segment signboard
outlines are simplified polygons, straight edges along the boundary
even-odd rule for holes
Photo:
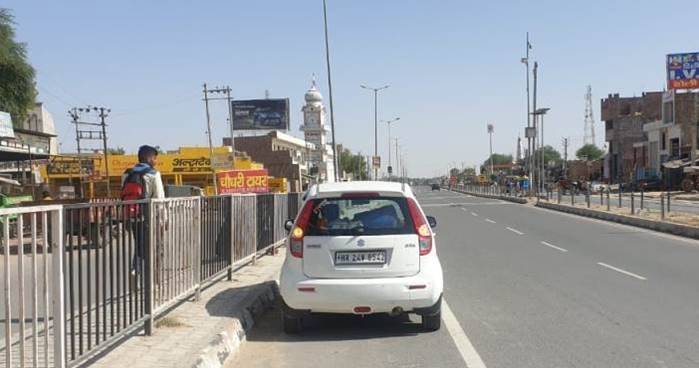
[[[234,129],[239,130],[268,130],[272,129],[281,130],[287,130],[289,126],[289,99],[257,99],[255,100],[235,100],[231,102],[233,115]]]
[[[258,169],[254,170],[234,170],[222,171],[215,174],[218,182],[218,186],[219,194],[246,193],[265,193],[269,192],[269,188],[268,173],[266,169]]]
[[[234,162],[235,158],[233,153],[228,153],[222,154],[214,153],[213,158],[211,161],[211,165],[214,170],[225,170],[234,168]]]
[[[689,53],[671,54],[667,55],[667,67],[668,89],[670,90],[683,89],[695,89],[699,88],[699,52]]]
[[[536,136],[536,128],[532,127],[525,127],[525,138],[535,138]]]
[[[381,160],[380,156],[373,156],[372,159],[372,167],[376,169],[380,168],[381,164]]]
[[[286,178],[271,178],[268,180],[270,191],[276,193],[287,193],[288,191],[288,183]]]
[[[0,111],[0,138],[15,138],[13,126],[11,117],[9,113]]]

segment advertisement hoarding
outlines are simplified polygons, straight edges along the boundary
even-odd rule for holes
[[[9,113],[0,111],[0,138],[15,138],[13,126],[11,117]]]
[[[670,90],[683,89],[695,89],[699,88],[699,52],[689,53],[671,54],[667,55],[667,69],[668,89]]]
[[[248,193],[265,193],[269,192],[269,184],[268,173],[266,169],[258,169],[254,170],[233,170],[217,172],[216,174],[218,185],[219,194]]]
[[[254,100],[235,100],[231,102],[232,108],[234,127],[235,130],[287,130],[289,126],[289,99],[256,99]]]

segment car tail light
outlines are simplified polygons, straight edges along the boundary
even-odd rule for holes
[[[305,204],[291,232],[290,239],[290,251],[292,255],[297,258],[303,258],[303,239],[308,228],[309,221],[313,210],[313,201],[309,199]]]
[[[420,256],[429,254],[432,248],[432,235],[428,225],[417,204],[414,199],[408,197],[408,209],[414,225],[415,232],[418,236]]]

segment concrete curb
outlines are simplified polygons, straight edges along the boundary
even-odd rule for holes
[[[226,360],[235,356],[246,337],[247,333],[253,327],[255,320],[265,311],[272,307],[275,301],[277,287],[275,282],[267,282],[254,290],[249,292],[245,300],[240,306],[241,310],[237,313],[239,317],[233,319],[225,325],[223,330],[217,334],[207,347],[202,350],[193,368],[222,368]]]
[[[588,217],[604,220],[656,231],[695,239],[699,239],[699,228],[690,226],[650,220],[621,215],[583,208],[570,207],[570,206],[544,202],[540,201],[536,206],[542,208]]]
[[[507,201],[520,204],[527,204],[528,200],[523,198],[506,196],[496,195],[485,194],[472,192],[455,189],[448,189],[454,192],[471,195],[473,196]]]

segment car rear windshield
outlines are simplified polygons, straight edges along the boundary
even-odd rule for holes
[[[410,218],[406,199],[402,197],[355,197],[351,198],[333,198],[315,199],[313,210],[310,220],[307,234],[311,236],[340,236],[409,234],[414,232],[412,219]]]

